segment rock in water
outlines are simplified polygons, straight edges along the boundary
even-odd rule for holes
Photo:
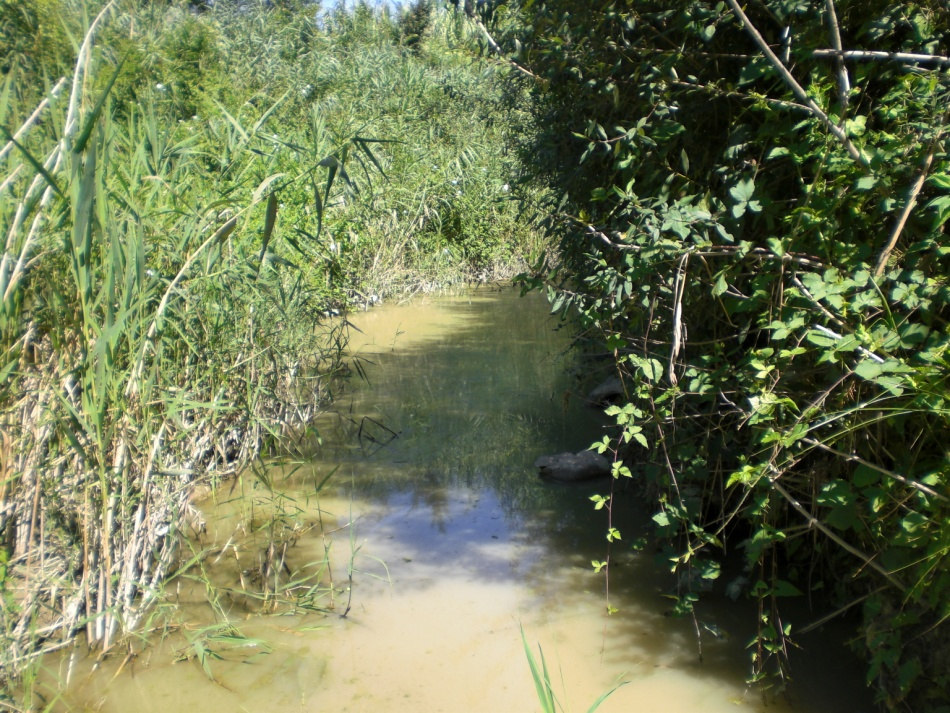
[[[539,457],[534,464],[542,478],[562,482],[574,482],[592,479],[609,474],[611,470],[611,464],[605,457],[588,450],[575,453],[567,452]]]

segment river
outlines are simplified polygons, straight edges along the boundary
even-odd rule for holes
[[[704,629],[701,659],[693,621],[669,616],[671,576],[649,552],[636,552],[627,544],[647,532],[648,515],[630,490],[614,515],[623,538],[613,549],[607,606],[604,575],[594,573],[590,561],[606,556],[606,516],[588,498],[607,491],[608,482],[570,486],[541,482],[531,467],[537,455],[584,448],[602,433],[602,418],[578,396],[595,382],[588,373],[607,364],[579,359],[568,350],[570,339],[537,295],[521,299],[513,290],[482,290],[459,296],[420,299],[407,306],[386,305],[353,317],[351,349],[357,366],[342,395],[318,424],[323,444],[312,459],[229,484],[202,505],[208,529],[193,541],[206,552],[204,568],[225,590],[214,613],[203,585],[180,579],[177,616],[187,622],[158,645],[136,649],[137,656],[114,657],[93,670],[78,650],[47,672],[48,680],[69,681],[53,709],[111,711],[351,711],[477,713],[527,712],[540,709],[521,637],[545,657],[555,693],[565,711],[586,711],[599,695],[623,683],[597,710],[605,712],[857,713],[872,710],[859,665],[842,643],[848,628],[829,626],[801,638],[787,694],[773,697],[745,685],[754,616],[752,603],[711,592],[697,606]],[[310,605],[282,615],[265,614],[239,591],[258,574],[269,534],[276,532],[293,543],[278,553],[287,564],[268,571],[315,572]],[[801,607],[792,623],[798,628],[821,616]],[[227,610],[245,639],[231,637],[220,615]]]

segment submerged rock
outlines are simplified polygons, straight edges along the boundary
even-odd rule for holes
[[[611,464],[605,457],[588,450],[575,453],[567,452],[539,457],[534,464],[542,478],[561,482],[574,482],[592,479],[609,474],[611,470]]]

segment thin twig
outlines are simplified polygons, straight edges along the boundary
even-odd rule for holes
[[[642,248],[638,245],[625,244],[612,241],[606,234],[596,228],[592,225],[586,225],[586,231],[587,233],[599,239],[611,248],[627,251],[640,251]]]
[[[930,496],[945,502],[950,501],[948,497],[923,484],[865,460],[854,454],[845,453],[814,439],[804,438],[803,442],[842,458],[849,462],[853,462],[876,471]]]
[[[843,336],[822,325],[814,324],[813,329],[821,332],[827,336],[839,341],[844,338]],[[879,364],[886,363],[883,358],[861,346],[857,346],[857,351],[863,355]]]
[[[780,473],[776,470],[774,475],[769,478],[772,487],[800,514],[805,517],[809,525],[817,529],[845,550],[860,559],[868,566],[878,572],[893,586],[903,592],[906,591],[906,587],[901,583],[889,572],[870,557],[851,545],[825,525],[811,513],[779,483]]]
[[[811,256],[787,252],[782,255],[778,255],[765,248],[760,247],[747,250],[746,254],[762,259],[771,260],[778,260],[784,263],[794,263],[806,267],[818,269],[824,269],[828,266],[816,258]],[[693,251],[693,254],[708,257],[716,257],[744,252],[745,248],[741,246],[729,245],[716,245],[714,246],[706,246],[699,250]]]
[[[671,384],[676,385],[678,380],[675,371],[676,361],[681,351],[685,335],[685,329],[682,322],[682,304],[686,281],[686,270],[691,253],[687,252],[680,258],[673,289],[674,296],[672,338],[668,369],[668,377]]]
[[[707,84],[700,84],[679,80],[673,80],[668,83],[681,88],[707,92],[714,95],[751,101],[762,102],[780,107],[786,109],[801,111],[811,113],[810,107],[795,102],[731,90],[726,90]]]
[[[861,603],[872,596],[884,590],[886,587],[880,587],[869,592],[828,614],[822,617],[801,629],[798,629],[797,634],[801,636],[823,625],[829,621],[843,614],[856,605]]]
[[[518,71],[540,82],[541,78],[519,63],[510,57],[507,57],[500,46],[494,39],[478,15],[474,12],[470,13],[466,13],[470,18],[482,32],[491,51],[508,63]]]
[[[736,0],[726,0],[742,25],[794,94],[828,130],[831,134],[835,136],[856,162],[865,168],[869,169],[869,160],[858,149],[840,126],[836,125],[808,94],[805,89],[801,86],[778,56],[774,52],[741,8]]]

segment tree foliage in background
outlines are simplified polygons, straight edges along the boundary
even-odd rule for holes
[[[433,8],[430,0],[414,0],[400,17],[398,22],[399,36],[404,45],[414,51],[419,49],[425,34],[431,24]]]
[[[759,631],[751,645],[754,678],[787,674],[786,653],[803,623],[783,619],[782,599],[805,595],[836,613],[863,610],[863,625],[854,643],[868,658],[868,678],[889,710],[945,710],[950,691],[950,506],[948,444],[948,337],[950,176],[947,136],[950,95],[950,16],[943,1],[767,0],[756,2],[522,0],[467,8],[482,26],[486,50],[500,51],[512,67],[511,83],[533,92],[533,116],[521,147],[525,165],[556,192],[549,225],[562,237],[559,258],[539,265],[528,283],[548,286],[554,309],[575,315],[614,357],[627,397],[607,412],[616,417],[618,433],[599,447],[615,453],[618,474],[634,473],[657,500],[656,529],[670,543],[667,556],[683,582],[711,582],[727,571],[731,593],[745,583],[755,605]],[[680,594],[678,610],[693,613],[699,585]]]

